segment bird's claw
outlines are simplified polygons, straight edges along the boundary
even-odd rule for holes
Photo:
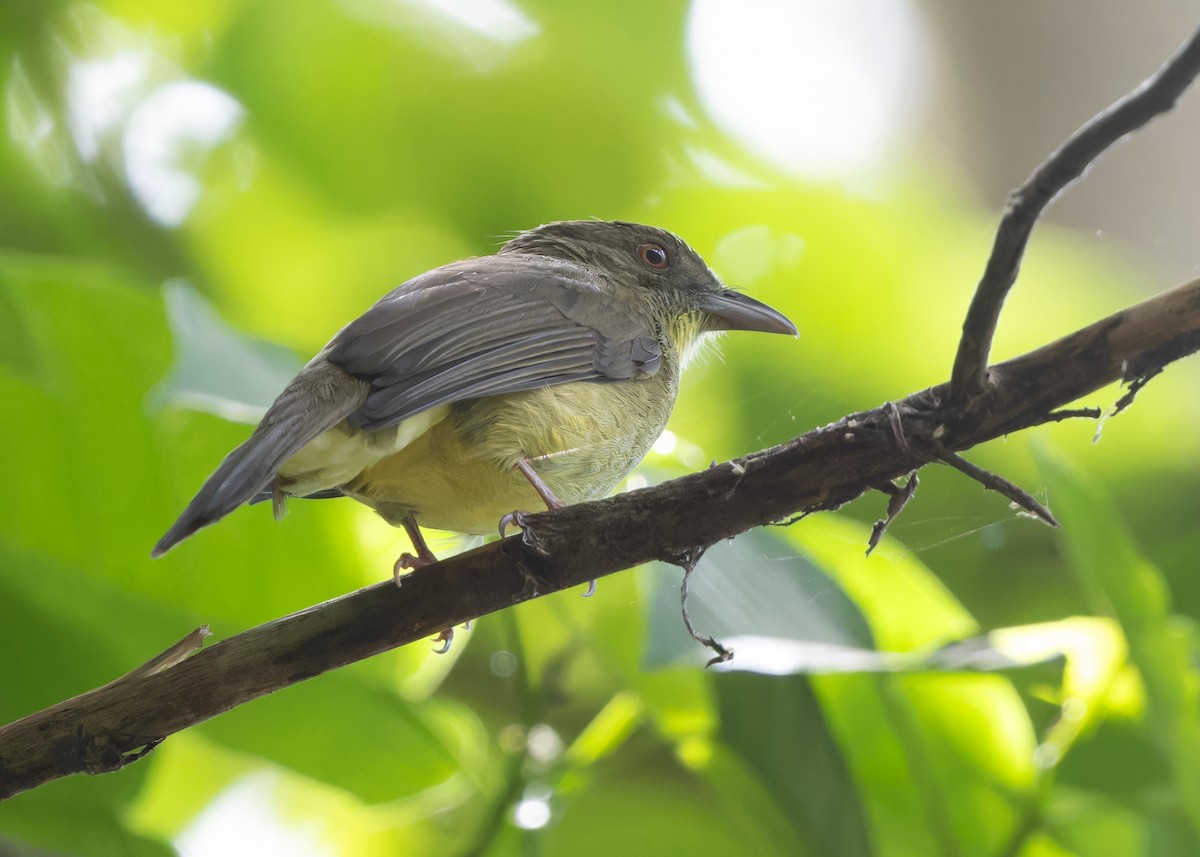
[[[588,584],[587,588],[583,594],[582,592],[582,597],[590,597],[594,595],[596,591],[596,580],[591,580]]]
[[[526,513],[519,511],[514,511],[504,515],[499,522],[499,534],[502,539],[506,536],[506,532],[509,526],[516,526],[524,530],[524,518]]]
[[[402,586],[402,580],[406,573],[431,564],[437,560],[405,552],[395,561],[393,568],[393,578],[397,587]]]
[[[547,589],[553,588],[546,579],[541,577],[533,572],[522,562],[518,561],[517,565],[522,575],[524,582],[521,597],[536,597],[543,587]],[[503,516],[499,523],[499,533],[502,540],[506,535],[507,527],[515,525],[524,532],[526,526],[525,517],[528,513],[520,511],[514,511]],[[513,600],[520,600],[519,596]],[[535,550],[541,550],[535,547]]]
[[[441,642],[442,646],[433,648],[433,652],[437,654],[446,654],[450,649],[454,635],[454,628],[446,628],[439,633],[432,641],[436,643]]]

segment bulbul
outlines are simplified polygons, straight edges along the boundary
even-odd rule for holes
[[[591,500],[611,490],[646,454],[667,424],[687,357],[708,334],[734,329],[796,335],[795,326],[775,309],[724,286],[693,249],[675,235],[657,228],[622,222],[576,221],[550,223],[516,236],[493,255],[459,261],[422,274],[396,288],[336,335],[281,392],[248,440],[230,452],[154,548],[154,557],[245,503],[271,498],[280,517],[287,498],[348,496],[371,507],[390,524],[405,528],[418,554],[398,559],[397,569],[434,561],[418,527],[477,534],[491,532],[508,512]]]

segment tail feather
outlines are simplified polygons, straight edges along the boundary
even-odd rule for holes
[[[366,384],[323,362],[315,361],[293,380],[271,407],[249,439],[229,453],[151,552],[151,557],[158,557],[203,527],[217,521],[244,503],[251,502],[271,485],[280,467],[312,439],[340,422],[365,399]]]

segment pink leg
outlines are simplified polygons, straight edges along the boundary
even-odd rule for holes
[[[402,572],[430,565],[438,561],[425,541],[413,514],[409,513],[402,522],[404,528],[417,552],[415,556],[407,552],[403,553],[396,562],[393,569],[396,586],[402,586]],[[443,645],[434,649],[435,653],[444,654],[449,651],[454,635],[453,627],[442,630],[433,640]]]
[[[435,563],[437,559],[426,543],[413,515],[409,513],[404,519],[402,524],[412,543],[417,552],[415,556],[407,552],[403,553],[396,561],[393,568],[394,580],[397,586],[401,585],[403,571],[411,570]]]
[[[553,510],[565,506],[536,472],[527,459],[522,459],[515,466],[529,482],[545,503],[548,509]]]

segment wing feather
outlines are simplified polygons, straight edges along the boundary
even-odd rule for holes
[[[446,403],[581,381],[625,380],[658,371],[662,352],[649,323],[630,307],[613,299],[597,280],[597,275],[577,264],[536,256],[509,254],[457,262],[415,278],[392,292],[338,334],[324,352],[328,362],[371,384],[365,402],[347,419],[352,425],[370,431],[385,428],[421,411]]]

